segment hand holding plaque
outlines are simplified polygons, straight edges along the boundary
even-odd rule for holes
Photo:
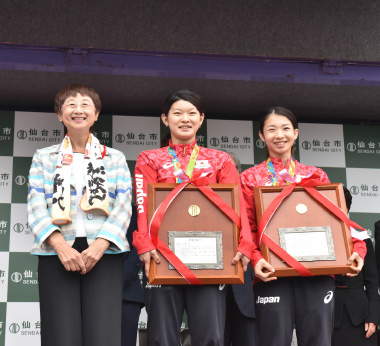
[[[363,268],[364,264],[364,261],[357,252],[353,252],[353,253],[347,262],[347,265],[350,265],[350,269],[353,271],[350,273],[345,274],[350,277],[354,277],[358,275]]]

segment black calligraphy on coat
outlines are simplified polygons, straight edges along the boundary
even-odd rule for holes
[[[104,166],[101,166],[95,169],[94,169],[93,165],[90,161],[87,168],[87,173],[88,181],[89,193],[90,195],[88,201],[91,206],[94,204],[94,200],[97,199],[101,201],[104,201],[106,197],[106,190],[104,187],[105,179],[100,176],[106,174]]]
[[[60,178],[60,174],[58,173],[57,173],[54,178],[53,193],[54,196],[58,191],[58,187],[61,191],[61,193],[60,193],[58,198],[54,197],[52,202],[53,204],[58,203],[59,208],[63,211],[65,210],[65,208],[61,203],[64,199],[63,195],[64,191],[63,183],[64,179],[62,178]]]

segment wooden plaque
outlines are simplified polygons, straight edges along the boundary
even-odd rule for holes
[[[352,252],[353,246],[350,231],[343,221],[342,221],[316,200],[302,187],[296,186],[292,193],[284,199],[270,220],[264,232],[276,242],[276,244],[284,246],[283,239],[284,232],[289,229],[293,232],[292,237],[297,237],[296,231],[292,230],[298,228],[302,230],[319,231],[323,230],[328,238],[332,237],[334,260],[317,260],[312,256],[311,261],[304,261],[305,257],[294,257],[308,269],[313,275],[324,275],[354,273],[346,263]],[[259,222],[264,212],[270,204],[281,192],[285,186],[255,187],[254,190],[257,222]],[[260,246],[263,258],[274,267],[276,277],[295,276],[300,276],[298,272],[282,260],[275,254],[262,242]],[[347,212],[342,184],[329,184],[316,187],[316,189],[344,211]],[[309,241],[313,239],[313,235],[307,231],[303,233]],[[309,245],[305,243],[304,248],[308,246],[316,247],[316,244]]]
[[[223,269],[191,269],[200,281],[205,284],[235,284],[244,282],[243,269],[240,261],[236,266],[231,265],[232,260],[236,254],[239,240],[239,229],[233,222],[196,187],[188,184],[177,196],[167,209],[162,220],[158,235],[168,246],[169,242],[169,234],[180,232],[210,232],[213,234],[221,232],[222,248],[222,265]],[[149,283],[154,285],[167,284],[188,284],[188,282],[172,267],[163,255],[159,253],[161,262],[158,266],[152,259],[150,266]],[[166,197],[177,185],[173,183],[150,183],[148,186],[148,218],[150,222],[156,209]],[[240,215],[239,197],[238,184],[209,184],[213,191],[229,205]],[[190,214],[199,214],[194,217]]]

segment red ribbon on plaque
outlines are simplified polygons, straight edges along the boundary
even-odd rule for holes
[[[286,186],[282,191],[272,202],[264,212],[261,218],[258,226],[257,241],[258,245],[262,242],[272,251],[294,269],[302,276],[314,276],[308,269],[293,257],[275,242],[265,233],[265,229],[270,221],[275,212],[285,198],[292,193],[296,185],[304,187],[307,192],[315,199],[336,216],[346,224],[349,229],[354,228],[358,228],[365,231],[361,226],[349,219],[345,212],[314,188],[317,186],[325,185],[319,180],[320,176],[317,172],[311,172],[313,173],[298,182],[288,175],[282,173],[282,177],[291,184]],[[367,252],[364,244],[362,247],[363,253]]]

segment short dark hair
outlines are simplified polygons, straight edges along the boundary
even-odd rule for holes
[[[284,107],[278,106],[270,108],[270,109],[261,117],[259,126],[259,130],[262,135],[264,132],[264,128],[265,122],[271,115],[275,114],[283,116],[287,118],[291,123],[294,129],[298,129],[298,121],[294,114],[288,109]],[[295,147],[293,146],[292,148],[291,155],[294,156]],[[266,156],[269,157],[269,152],[267,148],[266,149]]]
[[[94,104],[96,110],[99,114],[101,110],[101,103],[99,94],[92,88],[85,85],[77,84],[72,84],[65,87],[58,92],[55,98],[54,110],[56,114],[61,114],[62,107],[67,98],[71,97],[75,97],[78,93],[83,96],[87,96],[91,98]],[[64,129],[64,136],[68,132],[66,127],[63,123]],[[93,125],[90,129],[91,134],[93,131]]]
[[[346,203],[347,210],[350,211],[351,206],[352,202],[352,196],[348,188],[343,185],[344,194]]]
[[[170,131],[166,133],[162,138],[160,142],[160,148],[167,147],[169,145],[171,137],[171,135]]]
[[[187,101],[194,105],[201,114],[205,112],[204,111],[202,99],[200,95],[190,90],[186,89],[182,90],[180,90],[172,93],[167,96],[162,106],[162,114],[164,114],[167,116],[173,104],[178,101],[182,100]]]
[[[59,114],[61,111],[63,105],[67,98],[71,97],[75,97],[78,93],[83,96],[87,96],[91,98],[95,106],[96,111],[100,113],[101,109],[101,103],[99,94],[92,88],[88,86],[79,84],[72,84],[65,87],[58,92],[55,98],[55,103],[54,107],[55,113]]]

